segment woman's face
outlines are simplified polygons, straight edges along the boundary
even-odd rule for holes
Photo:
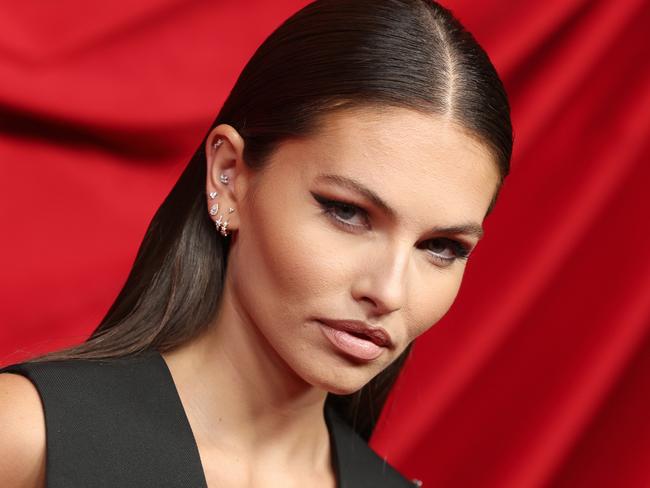
[[[497,166],[485,147],[445,119],[396,108],[381,110],[345,111],[328,115],[321,131],[309,138],[290,140],[281,144],[262,173],[237,173],[237,221],[227,271],[233,297],[241,305],[250,321],[287,365],[304,381],[337,394],[349,394],[361,388],[399,356],[411,341],[431,327],[448,311],[457,294],[467,262],[461,257],[478,243],[480,227],[496,189],[499,176]],[[385,330],[393,344],[383,347],[350,334],[323,325],[322,320],[356,320]]]

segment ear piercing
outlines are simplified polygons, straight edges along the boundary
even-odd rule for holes
[[[228,220],[223,221],[223,215],[220,215],[218,219],[215,222],[216,227],[217,229],[223,236],[227,236],[228,234],[227,228],[228,224]]]
[[[227,236],[228,234],[227,228],[228,224],[228,220],[224,220],[224,216],[220,214],[215,223],[217,229],[223,236]],[[209,214],[213,216],[217,214],[219,210],[219,204],[217,203],[210,207]],[[228,214],[232,213],[235,209],[231,207],[228,208]]]
[[[215,142],[212,145],[213,149],[217,150],[216,149],[223,144],[223,139],[221,138],[217,138]],[[220,178],[221,183],[226,184],[230,183],[229,182],[229,176],[223,173],[221,173]],[[214,193],[216,197],[216,192],[213,192],[210,194],[211,198],[213,198],[212,193]]]
[[[228,220],[223,220],[223,215],[219,215],[218,219],[215,222],[216,228],[223,236],[227,236],[228,234],[227,228],[228,224]],[[208,213],[212,216],[216,215],[219,211],[219,203],[216,203],[211,206]],[[230,178],[225,173],[221,173],[220,178],[220,182],[224,184],[228,184]],[[214,191],[208,194],[210,200],[215,200],[218,195],[218,192]],[[232,213],[236,210],[232,207],[228,207],[228,214]],[[220,144],[221,139],[220,139],[212,145],[218,147]]]
[[[228,225],[228,220],[223,220],[223,215],[219,215],[219,216],[215,223],[217,230],[224,236],[228,235],[227,227]],[[229,183],[230,179],[228,175],[222,172],[219,177],[219,181],[226,186]],[[212,216],[216,215],[219,211],[219,203],[214,203],[209,210],[209,214]],[[217,150],[224,142],[222,138],[217,138],[212,145],[213,150]],[[218,195],[218,192],[214,191],[208,194],[210,200],[215,200]],[[228,215],[236,210],[230,206],[228,209]]]

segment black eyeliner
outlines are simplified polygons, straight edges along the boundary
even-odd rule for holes
[[[330,199],[310,191],[311,196],[321,205],[324,214],[332,219],[338,224],[354,230],[358,229],[360,226],[347,223],[346,221],[336,216],[332,211],[333,208],[348,208],[353,209],[361,213],[367,218],[367,212],[363,209],[353,204],[342,201]],[[445,258],[438,256],[434,253],[430,253],[432,259],[444,262],[446,264],[452,264],[456,259],[467,260],[472,250],[465,244],[457,240],[447,237],[436,237],[429,240],[434,240],[438,239],[444,241],[451,248],[454,253],[454,258]]]

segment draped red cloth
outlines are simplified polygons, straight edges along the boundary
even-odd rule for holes
[[[650,103],[650,7],[647,1],[565,0],[530,2],[460,0],[446,3],[487,49],[504,81],[512,103],[516,142],[512,169],[495,210],[485,221],[486,236],[470,260],[459,296],[449,313],[417,342],[412,357],[391,396],[371,442],[373,447],[406,475],[424,481],[424,487],[650,487]],[[153,0],[98,2],[63,0],[53,3],[2,2],[0,20],[0,213],[2,219],[0,299],[0,363],[6,364],[84,340],[98,323],[123,284],[149,220],[201,140],[247,59],[274,27],[307,2],[291,0],[263,2]]]

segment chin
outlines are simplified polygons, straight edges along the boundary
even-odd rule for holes
[[[327,389],[328,393],[329,393],[340,396],[345,396],[353,394],[360,390],[366,384],[353,388],[343,388],[343,389],[337,386],[338,387],[332,387]]]
[[[347,384],[343,385],[339,383],[330,383],[324,382],[315,386],[327,392],[335,395],[344,396],[353,394],[360,390],[366,383]]]
[[[320,389],[336,395],[349,395],[354,393],[361,389],[375,376],[368,371],[370,370],[356,369],[352,366],[347,367],[336,367],[326,368],[322,371],[312,371],[303,376],[303,379],[313,386]]]

